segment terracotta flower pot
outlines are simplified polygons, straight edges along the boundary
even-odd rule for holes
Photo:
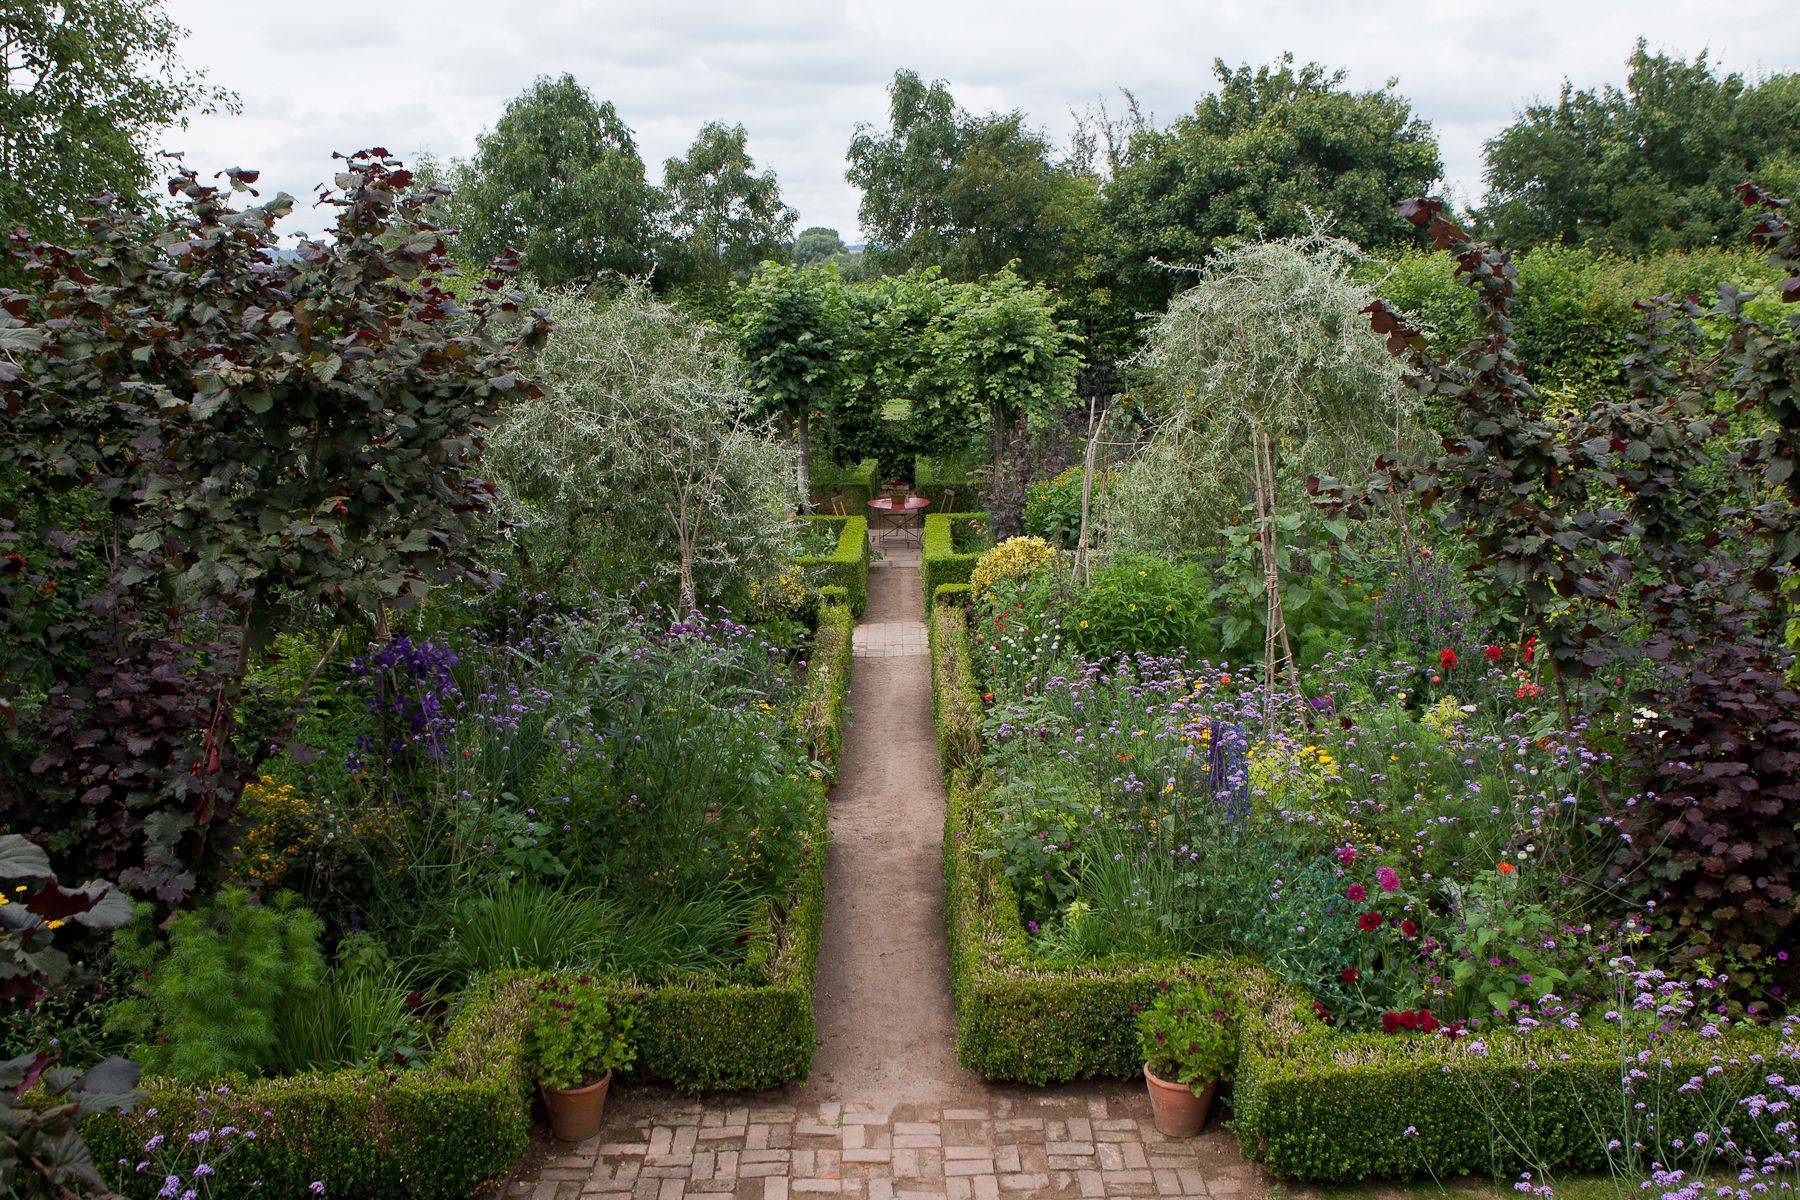
[[[565,1141],[578,1142],[596,1136],[599,1130],[612,1073],[610,1070],[596,1082],[580,1087],[561,1089],[541,1087],[552,1130],[557,1138]]]
[[[1172,1138],[1185,1138],[1197,1135],[1205,1125],[1218,1084],[1210,1082],[1197,1094],[1189,1085],[1165,1080],[1157,1076],[1146,1062],[1144,1071],[1156,1126],[1161,1133]]]

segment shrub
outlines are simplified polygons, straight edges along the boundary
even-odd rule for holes
[[[556,1090],[589,1085],[611,1071],[628,1069],[636,1059],[632,1035],[637,1015],[631,1007],[613,1004],[587,974],[575,978],[553,977],[537,982],[524,1039],[526,1067],[543,1086]]]
[[[938,586],[947,583],[967,583],[980,556],[978,550],[986,540],[986,517],[980,513],[931,513],[924,518],[923,545],[920,573],[928,610]]]
[[[1121,554],[1093,570],[1090,578],[1077,592],[1063,620],[1063,632],[1072,651],[1089,660],[1121,652],[1171,656],[1187,651],[1202,655],[1215,644],[1209,625],[1211,609],[1207,601],[1208,581],[1202,568],[1147,555]]]
[[[829,463],[816,465],[812,473],[812,485],[815,502],[822,503],[838,497],[849,515],[860,515],[869,500],[873,498],[879,486],[879,461],[875,458],[863,458],[858,462],[844,467]]]
[[[1049,479],[1034,481],[1027,486],[1023,515],[1024,530],[1027,534],[1039,537],[1059,549],[1072,550],[1076,548],[1080,532],[1084,469],[1077,466],[1067,468]],[[1112,475],[1111,471],[1096,471],[1089,500],[1090,546],[1094,541],[1105,499],[1106,489]]]
[[[1229,1080],[1238,1058],[1236,1005],[1232,995],[1184,972],[1172,980],[1160,981],[1158,997],[1140,1014],[1136,1024],[1141,1055],[1153,1073],[1163,1080],[1188,1084],[1198,1091],[1206,1085]]]
[[[934,605],[950,605],[964,608],[971,607],[971,584],[939,584],[934,593]]]
[[[946,774],[978,763],[980,758],[982,707],[981,694],[969,652],[966,609],[948,606],[930,613],[928,627],[932,654],[934,712],[943,769]]]
[[[150,1071],[197,1083],[232,1074],[257,1075],[275,1066],[282,1022],[289,1007],[324,983],[325,961],[319,943],[323,923],[288,894],[267,906],[256,903],[245,889],[227,886],[202,908],[178,914],[169,925],[167,951],[159,951],[148,906],[141,906],[134,924],[115,938],[115,952],[140,975],[135,995],[119,1002],[109,1023],[134,1039],[134,1052]]]
[[[1040,537],[1027,536],[1007,539],[981,555],[971,573],[969,581],[972,599],[978,600],[997,582],[1027,577],[1046,564],[1056,561],[1058,552]]]
[[[794,721],[808,748],[813,759],[834,772],[840,757],[843,717],[848,698],[853,648],[853,619],[842,589],[834,596],[827,596],[823,588],[808,673]]]
[[[950,511],[958,501],[965,502],[976,499],[978,485],[972,478],[967,468],[953,459],[919,456],[913,462],[913,491],[931,501],[932,509],[941,513]]]
[[[816,587],[834,585],[845,590],[853,615],[860,616],[866,606],[868,573],[871,556],[868,533],[868,518],[863,515],[846,516],[811,516],[800,518],[805,522],[834,531],[836,535],[835,547],[829,555],[803,555],[797,560],[809,584]]]

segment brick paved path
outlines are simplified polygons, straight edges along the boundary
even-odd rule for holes
[[[1215,1126],[1200,1138],[1169,1142],[1154,1131],[1142,1085],[1098,1084],[1035,1090],[989,1086],[955,1064],[942,907],[941,838],[943,796],[937,763],[916,548],[894,547],[871,571],[869,608],[856,632],[856,665],[841,776],[832,797],[825,926],[815,1004],[821,1043],[807,1083],[753,1096],[678,1097],[658,1088],[616,1087],[600,1138],[577,1145],[557,1144],[532,1177],[514,1182],[509,1195],[544,1200],[618,1195],[663,1200],[710,1196],[757,1200],[833,1195],[869,1200],[1178,1196],[1249,1200],[1266,1190],[1262,1174],[1239,1157],[1233,1136]]]

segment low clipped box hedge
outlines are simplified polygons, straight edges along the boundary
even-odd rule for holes
[[[920,573],[927,609],[933,605],[937,588],[947,584],[967,584],[977,561],[991,542],[985,513],[946,513],[927,514],[924,519]]]
[[[1215,955],[1176,960],[1103,959],[1067,967],[1046,965],[1032,957],[1014,889],[989,851],[991,780],[982,778],[981,702],[964,611],[945,603],[929,614],[937,735],[948,783],[944,865],[958,1062],[989,1079],[1038,1085],[1090,1077],[1132,1078],[1140,1072],[1135,1014],[1178,969],[1201,975],[1234,996],[1240,1027],[1240,1055],[1228,1093],[1233,1125],[1245,1154],[1276,1174],[1316,1183],[1436,1178],[1476,1172],[1502,1178],[1529,1167],[1596,1172],[1608,1167],[1601,1122],[1621,1106],[1620,1078],[1628,1048],[1616,1028],[1495,1033],[1460,1037],[1343,1032],[1321,1022],[1309,998],[1248,959]],[[1744,1028],[1710,1041],[1687,1033],[1659,1042],[1654,1063],[1660,1128],[1685,1132],[1706,1128],[1717,1082],[1690,1097],[1679,1086],[1715,1066],[1731,1075],[1722,1085],[1753,1090],[1781,1045],[1776,1030]]]
[[[153,1134],[180,1141],[196,1129],[234,1125],[257,1134],[217,1163],[219,1195],[255,1194],[278,1200],[310,1199],[312,1182],[323,1182],[328,1196],[353,1196],[370,1200],[459,1200],[508,1171],[526,1148],[530,1123],[530,1085],[522,1060],[522,1031],[533,980],[510,973],[492,978],[467,993],[436,1054],[423,1069],[406,1071],[345,1070],[254,1081],[227,1081],[204,1088],[152,1077],[141,1082],[148,1099],[132,1114],[102,1113],[83,1122],[83,1135],[116,1189],[133,1200],[157,1196],[162,1178],[134,1170]]]
[[[871,456],[854,464],[843,466],[832,464],[814,465],[809,480],[814,503],[827,503],[836,497],[851,514],[859,512],[876,493],[879,486],[879,461]]]
[[[800,520],[833,528],[837,531],[836,549],[829,555],[804,555],[797,559],[804,578],[814,587],[835,586],[843,589],[853,615],[859,616],[866,607],[870,558],[867,517],[862,515],[843,516],[809,515]]]
[[[966,583],[939,584],[933,594],[933,606],[948,606],[966,608],[972,604],[972,586]]]

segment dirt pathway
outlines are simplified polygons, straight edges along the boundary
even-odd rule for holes
[[[944,917],[941,848],[944,806],[932,714],[931,677],[916,553],[894,550],[871,571],[869,606],[857,631],[849,726],[844,741],[840,778],[832,796],[824,930],[814,1002],[821,1044],[801,1100],[951,1105],[982,1093],[982,1082],[956,1064]]]
[[[831,805],[825,919],[815,998],[819,1044],[807,1082],[773,1092],[689,1098],[642,1086],[616,1089],[600,1137],[573,1146],[540,1141],[535,1163],[505,1193],[540,1200],[579,1200],[602,1196],[673,1200],[695,1197],[778,1200],[825,1194],[868,1200],[1085,1200],[1090,1197],[1171,1196],[1250,1200],[1269,1191],[1260,1171],[1239,1158],[1233,1136],[1216,1126],[1200,1138],[1173,1143],[1155,1132],[1141,1084],[1099,1083],[1039,1089],[990,1086],[956,1064],[940,859],[944,794],[939,775],[916,549],[892,549],[871,571],[869,605],[856,631],[850,719]]]

